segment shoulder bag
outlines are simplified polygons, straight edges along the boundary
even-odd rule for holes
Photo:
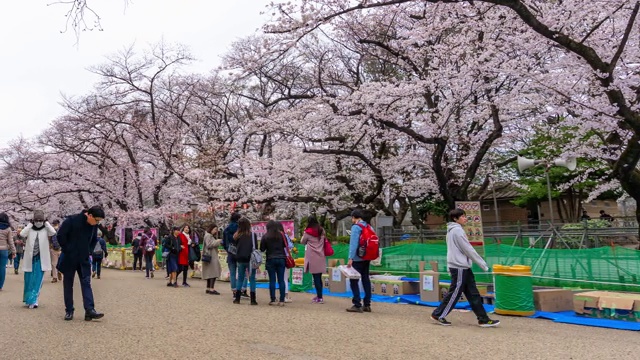
[[[285,265],[287,269],[290,269],[295,267],[295,261],[291,255],[290,251],[288,247],[288,242],[285,236],[283,235],[284,246],[285,258]]]
[[[256,243],[255,234],[252,234],[252,239],[251,237],[252,245],[252,251],[250,261],[250,265],[252,269],[258,269],[262,263],[263,259],[262,254],[259,249],[256,249]]]

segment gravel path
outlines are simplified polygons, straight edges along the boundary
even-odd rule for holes
[[[23,277],[8,273],[4,290],[0,292],[0,355],[1,359],[311,359],[416,359],[453,358],[524,359],[638,359],[638,333],[559,324],[550,321],[495,316],[504,322],[500,328],[484,329],[477,327],[472,313],[454,312],[448,318],[455,326],[442,327],[427,320],[432,308],[404,305],[374,303],[372,314],[351,314],[344,311],[350,304],[350,300],[327,297],[325,305],[312,305],[309,294],[293,294],[294,303],[282,308],[267,306],[268,291],[258,289],[258,306],[249,306],[246,300],[240,305],[233,305],[228,283],[219,283],[222,296],[205,295],[203,281],[193,279],[191,288],[167,288],[163,279],[144,280],[144,274],[104,269],[102,279],[93,281],[97,309],[107,315],[100,321],[84,322],[83,311],[76,310],[76,318],[70,322],[63,321],[62,283],[51,284],[47,275],[38,309],[28,310],[21,304]],[[76,309],[82,309],[79,286],[76,282]]]

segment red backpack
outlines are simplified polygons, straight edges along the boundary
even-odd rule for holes
[[[370,260],[368,261],[376,260],[379,256],[379,239],[375,232],[369,224],[365,225],[358,223],[357,225],[361,227],[362,231],[359,239],[358,256],[364,260]]]

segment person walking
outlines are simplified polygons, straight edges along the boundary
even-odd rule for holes
[[[453,309],[463,293],[469,302],[478,320],[478,324],[482,327],[494,327],[500,324],[500,320],[491,320],[488,316],[483,306],[481,297],[476,284],[474,275],[471,267],[473,262],[477,263],[485,272],[489,269],[486,263],[473,247],[470,243],[463,228],[467,221],[466,213],[462,209],[456,208],[449,212],[450,221],[447,226],[447,233],[446,237],[447,249],[447,264],[451,277],[451,285],[441,304],[432,312],[431,319],[446,327],[452,325],[446,318],[450,311]]]
[[[250,220],[243,217],[238,222],[238,229],[233,238],[237,251],[236,258],[238,269],[238,280],[236,283],[236,291],[234,300],[234,304],[239,304],[242,292],[241,291],[241,287],[244,282],[247,273],[249,273],[249,278],[251,305],[258,305],[256,298],[256,269],[252,269],[250,266],[251,254],[258,246],[255,238],[252,233]]]
[[[220,277],[221,273],[221,266],[218,255],[218,247],[222,244],[222,240],[215,238],[218,233],[218,226],[214,224],[209,226],[208,230],[205,234],[202,255],[202,279],[207,281],[206,294],[219,295],[221,294],[215,290],[215,285],[216,279]],[[208,259],[210,261],[204,261]]]
[[[361,297],[358,279],[349,279],[353,296],[352,300],[353,306],[347,309],[348,312],[354,312],[358,313],[367,312],[371,312],[371,293],[370,270],[370,261],[364,260],[358,256],[357,252],[360,240],[360,236],[364,227],[369,226],[367,222],[363,220],[364,215],[361,210],[357,209],[351,213],[353,224],[350,235],[349,256],[348,267],[352,267],[360,273],[363,287],[365,295],[363,300]]]
[[[103,236],[102,232],[99,229],[97,232],[98,241],[97,241],[92,253],[92,278],[95,278],[97,275],[97,279],[101,279],[101,274],[102,262],[104,258],[108,257],[107,247],[106,246],[106,242],[102,236]]]
[[[55,235],[56,231],[45,219],[44,212],[40,210],[34,211],[32,221],[22,230],[20,234],[25,240],[25,247],[23,264],[24,280],[23,302],[31,309],[38,308],[38,301],[44,278],[44,274],[52,269],[49,244],[49,237]]]
[[[16,254],[13,260],[14,268],[14,274],[18,275],[19,274],[19,270],[20,262],[23,257],[24,251],[24,240],[25,240],[20,234],[23,229],[23,227],[19,227],[16,232],[14,239],[14,243],[16,250]]]
[[[172,237],[168,234],[162,237],[162,248],[163,266],[164,267],[166,271],[166,275],[165,279],[167,280],[170,279],[170,274],[168,266],[168,259],[170,252],[171,242],[170,238]]]
[[[11,228],[8,215],[3,212],[0,215],[0,291],[2,290],[5,282],[6,276],[7,263],[9,259],[15,257],[16,251],[13,232]]]
[[[68,321],[72,320],[74,313],[73,288],[76,272],[78,275],[81,287],[86,321],[103,318],[104,314],[96,311],[91,284],[91,267],[89,258],[97,242],[97,226],[106,216],[101,206],[94,206],[85,212],[68,217],[61,225],[56,237],[61,247],[62,251],[58,266],[58,270],[62,272],[64,276],[63,282],[64,290],[65,314],[64,320]]]
[[[182,272],[183,278],[182,287],[190,287],[187,281],[189,266],[189,254],[190,252],[189,247],[191,244],[191,239],[189,235],[190,230],[188,225],[184,225],[181,231],[178,236],[178,238],[180,241],[180,252],[178,256],[178,275]]]
[[[313,298],[312,302],[318,304],[323,304],[323,290],[322,275],[326,270],[326,257],[324,251],[324,244],[326,236],[324,229],[323,229],[315,216],[309,216],[308,218],[307,227],[301,239],[301,244],[306,245],[304,261],[304,271],[312,274],[315,288],[316,290],[316,297]]]
[[[52,270],[51,274],[52,278],[51,283],[57,283],[58,281],[62,281],[62,273],[57,270],[57,266],[61,252],[61,248],[57,240],[57,234],[50,237],[50,254],[52,266]],[[57,233],[60,225],[60,221],[56,219],[51,224]]]
[[[178,263],[178,259],[181,252],[183,252],[181,241],[179,237],[181,231],[179,227],[173,226],[171,234],[167,237],[166,248],[169,253],[167,256],[167,270],[169,274],[169,281],[167,285],[169,287],[178,287],[177,282],[177,276],[179,267]]]
[[[260,251],[266,252],[266,268],[269,277],[270,305],[285,306],[285,293],[286,291],[284,281],[286,252],[284,248],[288,246],[285,236],[280,231],[278,222],[271,220],[266,224],[266,232],[263,236],[260,243]],[[279,301],[276,303],[276,279],[280,290]]]
[[[143,251],[141,246],[142,238],[142,234],[138,233],[136,237],[133,240],[131,245],[132,247],[132,254],[134,259],[133,262],[133,269],[134,273],[137,270],[142,271],[142,263]]]
[[[146,227],[142,236],[141,247],[144,253],[145,265],[146,274],[145,278],[150,279],[154,277],[154,273],[155,269],[154,266],[153,261],[155,254],[156,248],[156,238],[149,227]]]
[[[235,241],[234,236],[238,229],[238,222],[241,218],[241,213],[236,212],[231,215],[230,222],[225,229],[223,233],[223,246],[227,254],[227,262],[229,270],[230,282],[234,300],[236,296],[235,293],[236,292],[238,276],[236,254],[231,253],[235,251],[235,245],[232,247],[234,250],[231,251],[229,246],[235,244]],[[245,276],[244,283],[241,284],[241,296],[248,298],[249,296],[246,290],[247,288],[247,280]]]

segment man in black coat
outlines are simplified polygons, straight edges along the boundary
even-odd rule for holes
[[[94,307],[93,293],[91,287],[91,267],[89,257],[96,245],[98,224],[105,216],[104,210],[97,205],[88,210],[76,215],[71,216],[64,220],[57,233],[57,239],[61,247],[62,251],[57,267],[64,276],[63,282],[65,307],[65,320],[72,320],[74,312],[73,297],[73,286],[76,272],[78,274],[81,287],[85,312],[85,321],[102,318],[104,314],[97,312]]]

